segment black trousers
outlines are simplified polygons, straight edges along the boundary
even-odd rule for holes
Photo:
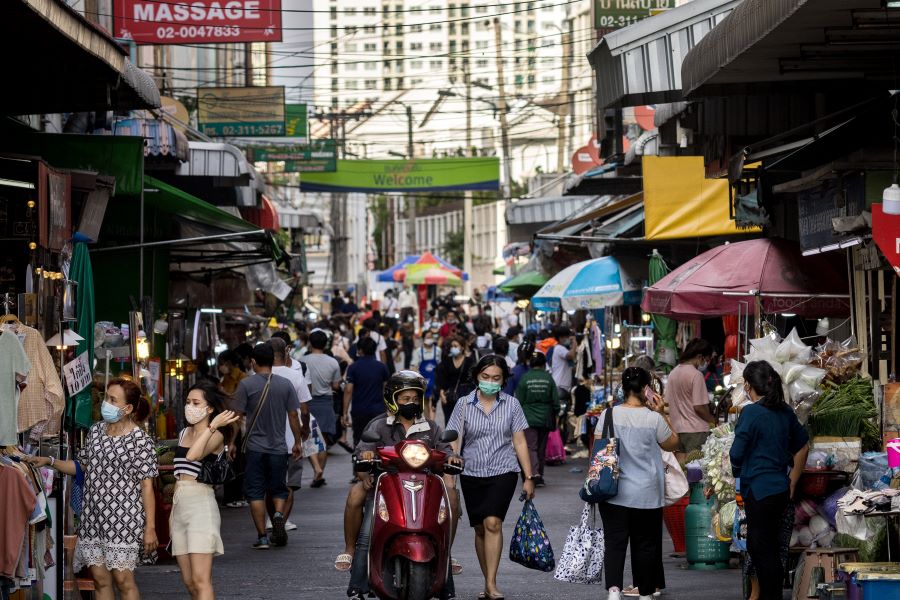
[[[760,589],[760,600],[782,600],[783,568],[780,556],[781,534],[784,510],[789,500],[789,492],[772,495],[758,500],[753,497],[752,492],[748,491],[744,498],[747,521],[747,548],[754,566]]]
[[[624,586],[624,571],[626,551],[630,543],[631,551],[631,562],[634,585],[638,587],[641,595],[649,596],[653,594],[657,587],[664,587],[661,549],[663,520],[662,509],[641,509],[619,506],[607,503],[597,505],[604,525],[606,589],[616,587],[621,590]]]

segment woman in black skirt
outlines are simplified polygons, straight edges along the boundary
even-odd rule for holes
[[[510,376],[505,358],[497,355],[486,355],[473,367],[472,378],[477,384],[477,388],[457,403],[446,428],[460,433],[455,447],[465,460],[465,470],[461,478],[461,486],[470,523],[475,530],[475,547],[485,582],[484,591],[478,598],[493,600],[503,599],[503,594],[498,590],[496,579],[503,547],[502,524],[516,490],[520,472],[524,472],[523,494],[530,500],[534,495],[534,485],[528,449],[524,431],[529,426],[518,400],[500,391]]]

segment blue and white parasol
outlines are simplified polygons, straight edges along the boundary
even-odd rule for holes
[[[531,299],[532,304],[536,310],[547,311],[587,309],[591,310],[615,306],[639,304],[641,299],[643,278],[639,275],[646,272],[646,268],[641,269],[629,263],[626,267],[618,260],[610,256],[605,256],[571,265],[560,272],[543,285]]]

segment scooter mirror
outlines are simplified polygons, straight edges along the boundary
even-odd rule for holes
[[[382,440],[376,433],[372,432],[364,432],[361,437],[361,440],[367,443],[378,443]]]
[[[441,437],[441,441],[445,443],[450,443],[457,440],[459,436],[457,431],[451,430],[445,430]]]

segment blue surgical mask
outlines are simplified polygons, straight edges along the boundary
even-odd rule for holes
[[[123,410],[109,402],[104,400],[101,406],[101,415],[104,421],[108,423],[115,423],[122,419],[123,414]]]
[[[450,356],[456,357],[460,355],[461,353],[461,348],[457,347],[451,347],[449,351]]]
[[[502,388],[501,384],[492,382],[484,381],[479,381],[478,386],[480,391],[484,394],[489,396],[493,396],[498,394]]]

